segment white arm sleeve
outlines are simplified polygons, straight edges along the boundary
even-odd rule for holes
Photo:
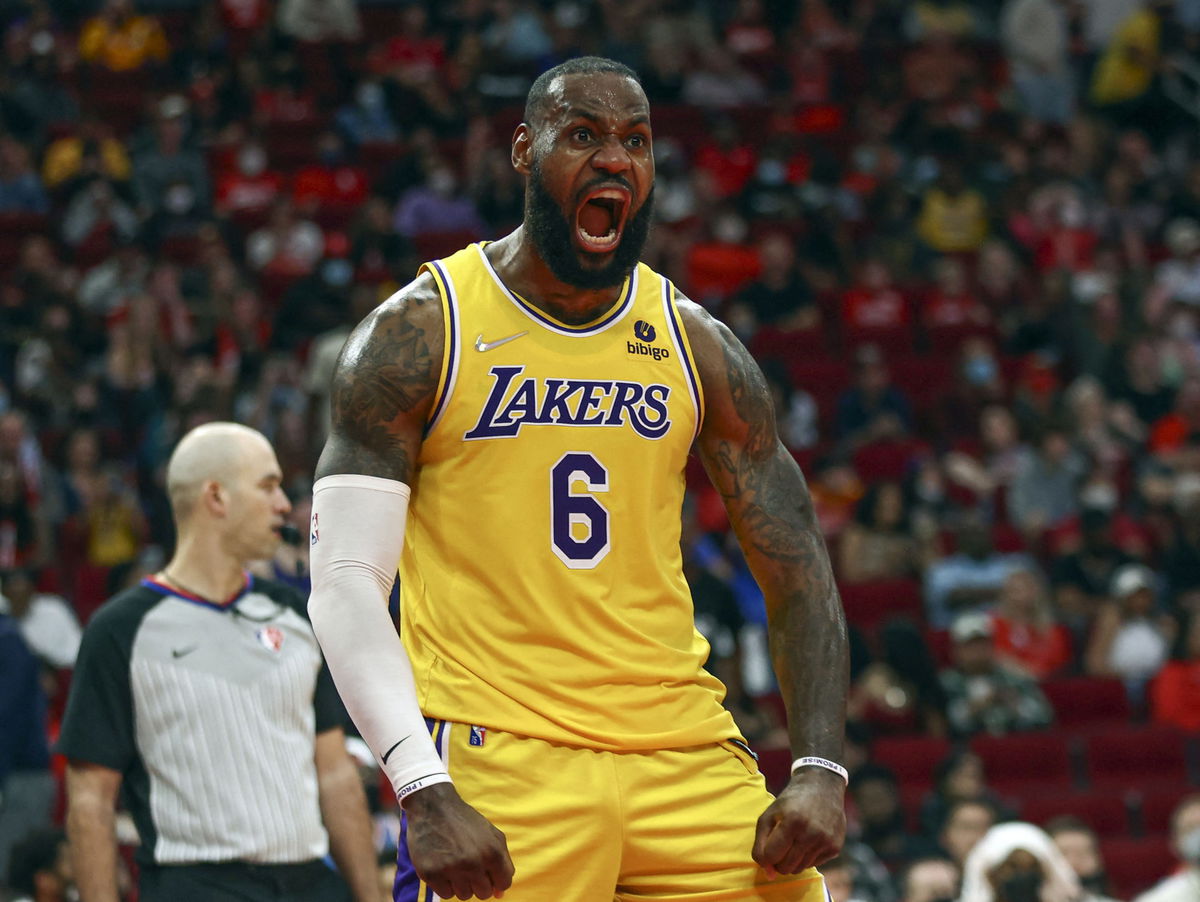
[[[311,622],[341,696],[358,729],[401,800],[422,787],[451,780],[432,740],[417,701],[412,667],[386,606],[401,555],[410,489],[399,481],[363,475],[334,475],[319,479],[314,486],[310,540],[311,594],[308,607]]]

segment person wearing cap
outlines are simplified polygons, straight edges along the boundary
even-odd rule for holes
[[[1085,656],[1085,669],[1090,675],[1118,677],[1125,681],[1132,695],[1139,699],[1146,684],[1165,664],[1177,627],[1171,617],[1155,612],[1156,576],[1150,569],[1140,564],[1127,564],[1119,569],[1113,577],[1110,601],[1103,605],[1097,615]]]
[[[950,630],[954,666],[941,672],[941,681],[947,696],[947,717],[953,734],[962,737],[984,732],[997,735],[1046,727],[1051,722],[1053,710],[1033,678],[1004,667],[997,661],[992,620],[986,613],[966,613],[955,620]]]
[[[971,852],[965,863],[962,891],[959,902],[1025,902],[1030,899],[1045,902],[1079,902],[1083,894],[1077,876],[1048,835],[1038,827],[1028,823],[1012,822],[993,826]]]

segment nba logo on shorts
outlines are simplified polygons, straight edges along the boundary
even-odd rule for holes
[[[260,643],[265,648],[273,652],[279,652],[284,640],[284,635],[282,631],[276,627],[268,626],[257,631],[256,635]]]
[[[469,745],[475,747],[482,747],[485,743],[487,728],[483,726],[471,725],[470,728]]]

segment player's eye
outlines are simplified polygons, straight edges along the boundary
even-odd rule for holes
[[[592,138],[592,134],[589,129],[583,128],[577,128],[571,133],[574,140],[580,143],[588,143]]]
[[[645,136],[638,134],[630,136],[627,140],[628,147],[637,148],[641,148],[645,146],[647,142]]]

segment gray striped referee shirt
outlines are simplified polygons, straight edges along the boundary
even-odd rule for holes
[[[121,772],[123,797],[143,840],[137,856],[143,863],[174,864],[232,861],[291,863],[324,857],[329,843],[319,810],[314,753],[315,734],[341,725],[341,707],[305,612],[304,597],[286,586],[249,577],[242,591],[223,604],[214,604],[149,579],[113,598],[97,612],[85,630],[57,750],[72,759],[95,763]]]

